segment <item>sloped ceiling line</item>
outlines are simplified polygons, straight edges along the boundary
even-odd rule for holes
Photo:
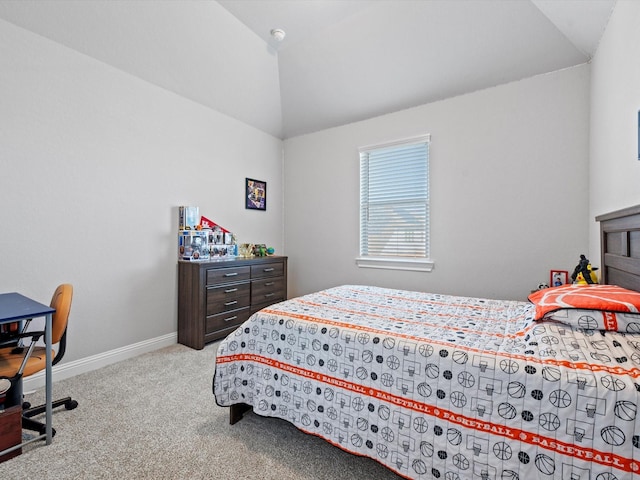
[[[585,63],[592,57],[617,0],[402,0],[210,0],[197,2],[144,0],[115,2],[108,0],[30,0],[0,0],[0,18],[278,137],[288,138],[533,76]],[[272,28],[283,28],[288,34],[280,45],[269,36]]]

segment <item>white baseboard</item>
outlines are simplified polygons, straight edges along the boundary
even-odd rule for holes
[[[79,374],[89,372],[108,365],[177,343],[177,331],[169,334],[140,342],[106,352],[81,359],[56,365],[53,368],[53,381],[69,378]],[[23,391],[26,393],[45,386],[45,371],[41,371],[23,380]]]

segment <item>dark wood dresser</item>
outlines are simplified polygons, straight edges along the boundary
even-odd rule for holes
[[[261,308],[287,299],[287,257],[279,256],[270,256],[245,259],[223,260],[204,262],[178,261],[178,342],[196,349],[202,349],[206,343],[226,336]]]

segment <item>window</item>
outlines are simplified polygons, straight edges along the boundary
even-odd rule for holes
[[[361,267],[429,271],[433,269],[433,263],[429,258],[429,153],[430,135],[386,144],[360,148],[360,255],[355,262]]]

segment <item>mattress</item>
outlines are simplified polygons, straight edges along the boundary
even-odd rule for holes
[[[344,285],[285,301],[259,311],[218,345],[213,390],[217,404],[224,407],[240,403],[251,405],[255,414],[285,419],[304,432],[321,437],[343,450],[372,458],[402,476],[415,479],[534,479],[609,480],[633,478],[640,467],[640,432],[637,417],[640,365],[640,338],[635,334],[585,329],[555,321],[535,321],[535,306],[530,303],[413,292],[368,286]]]

